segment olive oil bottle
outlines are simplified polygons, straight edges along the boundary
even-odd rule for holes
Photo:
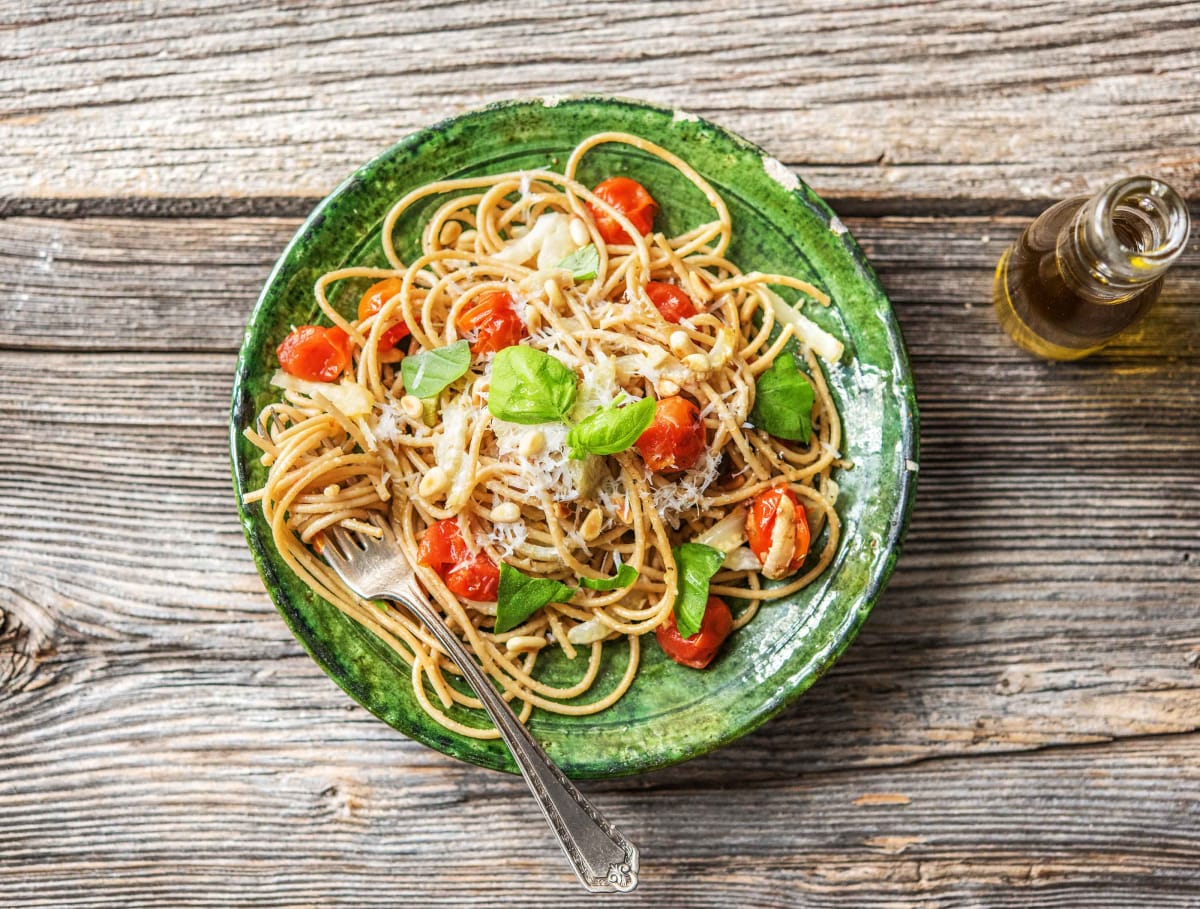
[[[1000,324],[1021,348],[1048,359],[1074,360],[1095,352],[1138,321],[1159,297],[1164,276],[1186,245],[1190,224],[1187,206],[1173,189],[1161,181],[1141,176],[1116,181],[1094,197],[1081,196],[1063,201],[1043,212],[1001,257],[994,278],[993,301]]]

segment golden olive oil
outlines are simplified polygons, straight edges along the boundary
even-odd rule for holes
[[[1151,178],[1137,177],[1115,183],[1093,198],[1079,197],[1058,203],[1040,215],[1002,255],[994,279],[993,302],[1000,325],[1020,347],[1041,357],[1063,360],[1079,359],[1100,349],[1143,317],[1161,293],[1164,275],[1185,246],[1190,225],[1186,205],[1170,187]]]

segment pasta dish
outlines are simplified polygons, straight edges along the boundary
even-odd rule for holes
[[[524,721],[535,708],[571,716],[596,713],[615,703],[635,680],[643,647],[657,647],[683,665],[703,670],[763,603],[806,587],[831,563],[840,539],[833,469],[844,468],[840,421],[819,361],[837,362],[843,345],[779,296],[778,288],[821,306],[831,302],[819,289],[789,275],[744,272],[726,257],[733,229],[727,206],[711,185],[676,155],[634,135],[602,132],[578,144],[559,173],[541,169],[431,183],[398,199],[383,222],[381,240],[388,267],[345,267],[320,276],[314,290],[325,324],[295,326],[278,346],[280,399],[263,407],[247,436],[261,451],[269,479],[246,500],[259,502],[280,555],[310,589],[393,647],[410,666],[415,697],[443,726],[461,735],[494,739],[496,731],[463,722],[455,706],[480,707],[430,633],[397,604],[362,602],[319,557],[322,531],[335,525],[378,537],[388,521],[426,592]],[[595,147],[610,143],[629,144],[677,169],[709,202],[712,217],[674,237],[655,230],[659,207],[653,188],[617,173],[591,188],[575,179],[581,160]],[[578,669],[572,684],[554,686],[538,679],[539,656],[556,648]],[[598,684],[605,644],[626,639],[629,659],[617,684]],[[421,252],[406,262],[394,246],[396,226],[421,211]]]

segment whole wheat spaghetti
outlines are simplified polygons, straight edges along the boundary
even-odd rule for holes
[[[314,550],[332,524],[378,536],[378,522],[389,521],[430,597],[525,721],[534,707],[570,716],[597,713],[617,701],[636,679],[643,635],[676,622],[680,544],[700,543],[724,554],[707,594],[744,603],[732,629],[750,622],[761,603],[804,588],[830,564],[839,542],[833,469],[840,466],[841,426],[818,359],[840,357],[841,345],[773,293],[771,285],[794,288],[823,306],[830,302],[820,290],[790,276],[743,273],[726,256],[733,228],[723,199],[686,162],[639,137],[605,132],[576,146],[561,173],[534,170],[428,184],[397,201],[383,224],[382,241],[389,268],[350,267],[327,273],[316,282],[315,298],[330,324],[344,331],[345,369],[321,382],[277,372],[283,399],[264,407],[248,437],[262,451],[268,482],[247,499],[260,501],[280,555],[312,590],[380,637],[411,665],[413,691],[426,710],[449,730],[481,739],[497,735],[450,717],[452,705],[479,707],[432,636],[401,607],[363,602],[346,589]],[[648,230],[655,208],[633,209],[574,179],[582,157],[604,143],[626,143],[673,165],[704,194],[713,217],[676,237]],[[530,348],[566,367],[569,407],[552,419],[516,422],[496,416],[499,372],[510,347]],[[780,357],[795,363],[811,390],[811,435],[790,440],[769,433],[755,405]],[[580,452],[573,429],[597,411],[632,419],[632,406],[650,398],[654,423],[633,443],[611,453]],[[498,613],[512,605],[496,597],[495,574],[503,564],[513,577],[560,580],[567,591],[505,631],[496,631]],[[406,388],[402,362],[434,364],[428,352],[465,354],[471,348],[466,370],[423,400]],[[417,202],[438,200],[422,231],[421,255],[405,262],[392,244],[396,226]],[[557,688],[538,680],[539,654],[558,647],[579,667],[575,684]],[[629,642],[628,667],[616,687],[596,687],[604,645],[623,638]],[[348,319],[330,300],[369,287],[376,289],[374,306]],[[430,560],[434,537],[457,546],[453,563]],[[622,565],[633,582],[600,590],[580,585],[617,577]],[[682,414],[685,436],[659,424],[672,413]],[[417,372],[408,379],[418,391],[429,378]]]

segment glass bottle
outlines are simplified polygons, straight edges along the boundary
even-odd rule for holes
[[[1073,360],[1092,354],[1138,321],[1159,297],[1164,275],[1185,247],[1190,227],[1187,205],[1170,186],[1153,178],[1138,176],[1116,181],[1094,197],[1080,196],[1060,202],[1042,213],[1001,257],[994,279],[993,300],[999,323],[1019,346],[1037,355],[1058,360]]]

